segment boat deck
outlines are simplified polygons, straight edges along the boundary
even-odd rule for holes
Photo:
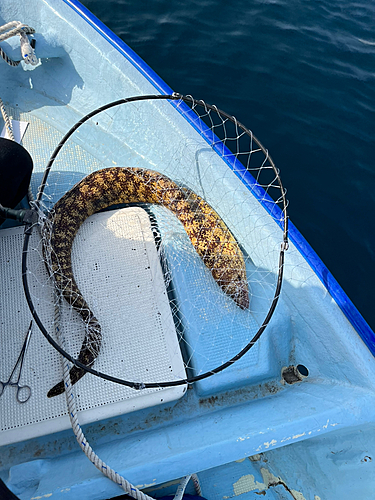
[[[373,489],[374,443],[375,364],[369,345],[373,335],[363,322],[351,322],[336,301],[330,274],[320,278],[305,258],[306,251],[293,238],[286,256],[283,285],[279,304],[261,339],[242,359],[224,371],[193,385],[168,400],[144,405],[133,411],[105,413],[85,419],[84,432],[97,454],[131,482],[158,497],[175,490],[176,481],[184,475],[198,472],[205,498],[279,498],[305,500],[371,498]],[[272,296],[281,229],[222,160],[211,155],[205,143],[169,102],[160,107],[148,106],[107,112],[83,129],[66,145],[53,166],[43,202],[49,210],[68,188],[92,170],[115,165],[152,168],[200,190],[229,221],[248,256],[251,295],[250,311],[241,311],[226,298],[205,299],[195,294],[203,275],[185,281],[189,288],[178,287],[182,273],[179,263],[187,254],[179,231],[163,208],[152,209],[163,239],[163,231],[172,224],[177,249],[164,235],[166,259],[174,263],[169,269],[184,319],[189,318],[186,347],[179,354],[191,370],[200,372],[228,359],[262,323]],[[67,130],[88,111],[121,97],[159,92],[161,83],[151,75],[146,78],[133,58],[124,56],[124,47],[104,38],[67,4],[53,0],[47,9],[36,9],[27,21],[42,34],[38,40],[42,65],[31,72],[3,66],[0,94],[12,119],[29,123],[22,141],[34,159],[33,190],[35,196],[49,157]],[[71,430],[67,428],[63,395],[55,404],[59,412],[52,429],[40,424],[37,431],[22,438],[22,424],[14,429],[10,440],[8,429],[0,431],[0,476],[21,499],[60,498],[102,499],[122,493],[95,469],[79,449]],[[29,320],[21,286],[21,257],[8,250],[8,256],[19,262],[19,274],[7,283],[10,288],[7,309],[1,308],[1,325],[14,315],[15,296],[22,310],[24,329],[0,330],[0,349],[10,349],[9,333],[16,347],[22,344]],[[309,377],[290,385],[282,377],[282,368],[300,364],[307,368]],[[26,16],[21,7],[14,12],[14,2],[5,0],[0,7],[0,22]],[[51,349],[41,332],[35,327],[32,349]],[[222,342],[219,333],[230,326],[233,330],[231,342]],[[57,355],[48,367],[58,378],[61,364]],[[19,229],[0,229],[0,240],[15,232],[20,240]],[[36,399],[31,398],[22,411],[32,415]],[[9,365],[0,364],[0,379],[9,377]],[[183,301],[187,294],[197,300],[191,308]],[[41,361],[34,356],[28,361],[41,371]],[[15,395],[10,389],[1,402],[3,406]],[[51,384],[42,379],[40,397]],[[6,253],[1,253],[1,273],[6,267]],[[359,484],[354,478],[366,475],[367,479]],[[196,344],[196,329],[204,333]],[[345,474],[346,482],[336,480]],[[84,55],[90,53],[90,65]]]

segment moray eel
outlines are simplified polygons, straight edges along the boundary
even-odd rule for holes
[[[92,214],[115,204],[140,203],[160,204],[168,208],[180,220],[194,247],[218,284],[226,294],[230,296],[240,308],[247,309],[249,305],[249,294],[243,255],[234,237],[216,212],[199,196],[187,188],[179,186],[167,177],[154,171],[135,168],[112,167],[96,171],[88,175],[70,190],[55,204],[54,209],[48,217],[49,221],[50,241],[49,256],[56,285],[64,297],[81,316],[87,325],[86,335],[77,360],[91,367],[99,353],[101,344],[101,326],[80,292],[73,275],[72,268],[71,253],[73,241],[81,224]],[[86,372],[74,365],[70,372],[72,384],[76,383]],[[51,397],[64,393],[64,385],[61,381],[49,391],[47,396]]]

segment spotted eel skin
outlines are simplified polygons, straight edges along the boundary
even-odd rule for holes
[[[219,216],[203,199],[187,188],[179,186],[167,177],[154,171],[135,168],[112,167],[96,171],[88,175],[62,197],[56,204],[49,217],[50,225],[50,260],[56,284],[64,297],[81,316],[87,325],[85,338],[77,360],[91,367],[99,353],[101,344],[101,327],[80,292],[73,275],[72,268],[71,253],[73,241],[78,230],[86,218],[98,211],[115,204],[140,203],[161,204],[173,212],[180,220],[194,247],[218,284],[226,294],[230,296],[240,308],[247,309],[249,305],[249,294],[243,255],[235,239]],[[72,384],[76,383],[86,372],[74,365],[70,372]],[[51,397],[64,393],[64,385],[61,381],[49,391],[47,396]]]

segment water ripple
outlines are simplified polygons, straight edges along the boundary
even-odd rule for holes
[[[290,197],[291,218],[314,247],[371,325],[375,328],[375,311],[371,300],[375,273],[373,231],[369,231],[368,220],[373,212],[375,187],[374,147],[375,141],[374,115],[375,109],[375,3],[366,1],[317,0],[311,1],[283,0],[192,0],[181,2],[158,0],[139,2],[128,0],[84,0],[85,4],[104,22],[128,43],[174,90],[213,102],[249,126],[268,148],[279,166]]]

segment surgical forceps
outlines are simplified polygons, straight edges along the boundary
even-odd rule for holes
[[[24,359],[30,340],[32,332],[32,322],[31,320],[29,328],[22,347],[19,356],[15,365],[14,366],[8,381],[4,382],[0,381],[0,397],[2,396],[6,386],[17,387],[16,398],[19,403],[26,403],[29,399],[31,395],[31,390],[30,386],[26,385],[21,386],[19,383],[23,366]],[[19,370],[18,377],[16,381],[12,381],[13,376],[18,366],[19,364]]]

